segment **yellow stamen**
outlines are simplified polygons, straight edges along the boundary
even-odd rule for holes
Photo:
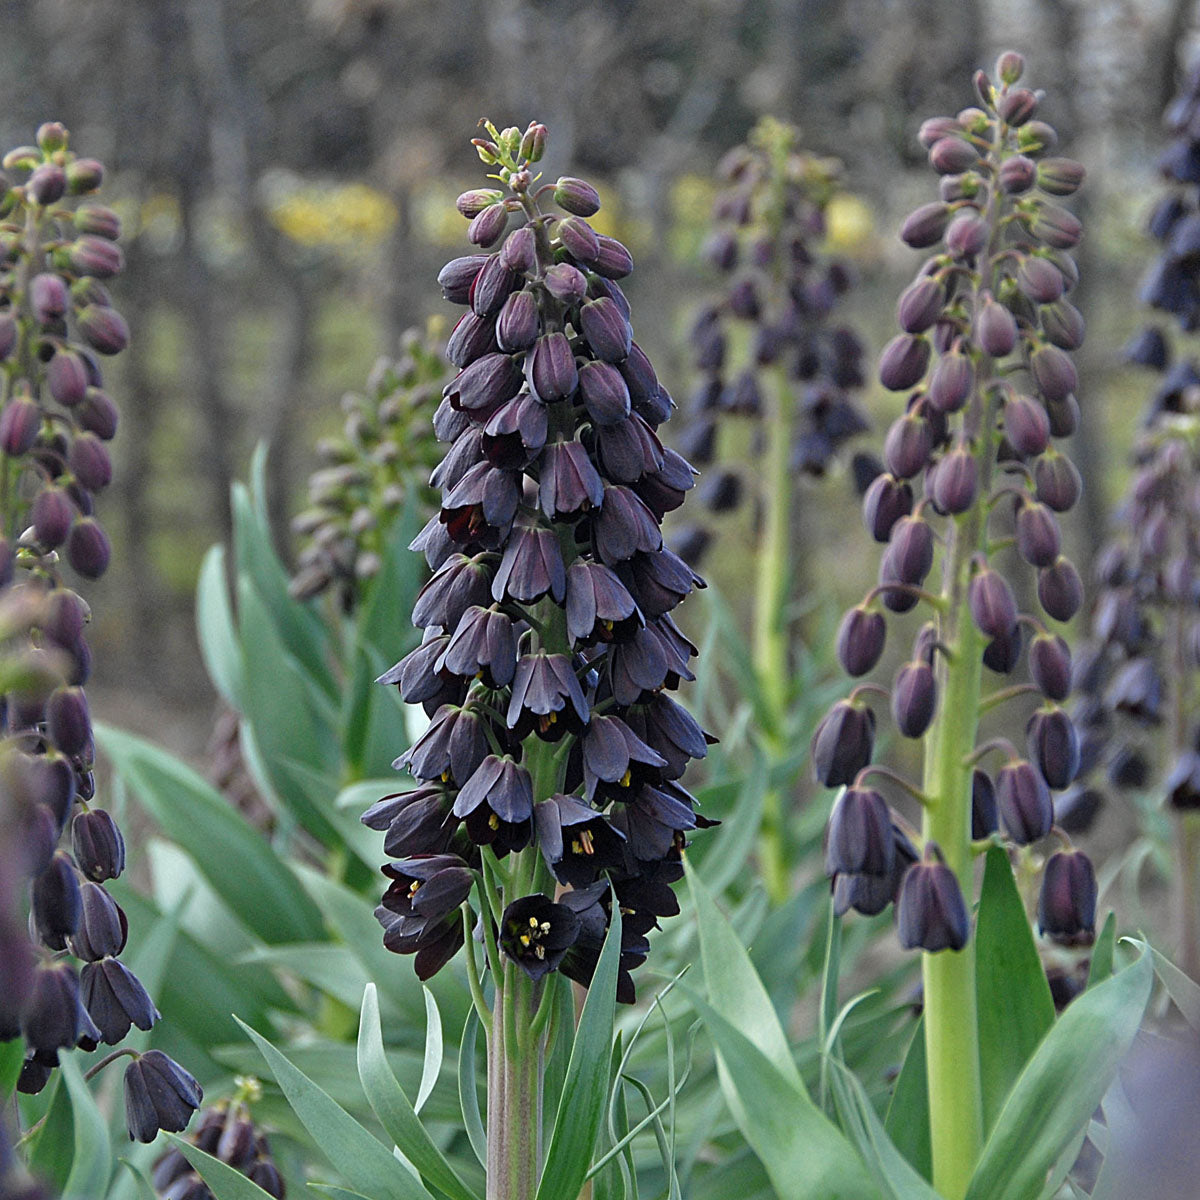
[[[628,788],[631,784],[631,768],[627,768],[619,781],[619,786],[622,788]]]

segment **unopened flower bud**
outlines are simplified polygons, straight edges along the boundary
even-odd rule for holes
[[[927,395],[930,402],[938,411],[947,414],[960,410],[970,395],[974,382],[974,371],[970,358],[956,348],[940,358],[932,372]]]
[[[128,325],[116,310],[106,306],[88,305],[77,316],[78,328],[85,341],[98,352],[105,355],[116,355],[127,347],[129,339]]]
[[[504,268],[508,270],[533,276],[537,273],[538,264],[536,236],[531,225],[525,225],[514,231],[504,242],[499,252],[500,261]]]
[[[1032,159],[1023,155],[1016,155],[1006,160],[1001,164],[998,177],[1001,189],[1007,194],[1015,195],[1024,193],[1032,187],[1036,178],[1036,165]]]
[[[108,538],[99,524],[91,516],[77,521],[71,529],[67,544],[67,557],[73,569],[86,578],[98,578],[106,571],[111,555],[111,546]]]
[[[521,139],[518,155],[519,160],[531,163],[537,163],[543,157],[548,134],[546,126],[536,122],[531,122]]]
[[[31,891],[31,921],[41,941],[51,950],[60,950],[65,948],[67,938],[74,934],[78,926],[81,913],[81,899],[77,871],[69,856],[60,849],[54,855],[49,866],[33,880]]]
[[[566,398],[573,395],[578,385],[578,373],[573,353],[566,335],[560,331],[555,331],[539,337],[526,361],[526,375],[534,395],[544,403],[548,403]]]
[[[1097,885],[1092,864],[1084,853],[1074,850],[1055,852],[1047,861],[1044,868],[1038,908],[1039,932],[1065,945],[1078,946],[1091,945],[1094,939]]]
[[[78,275],[104,279],[110,278],[124,270],[124,259],[121,250],[114,242],[101,237],[90,235],[83,235],[67,248],[67,256],[71,269]]]
[[[1009,50],[1000,54],[995,65],[995,73],[1002,83],[1010,86],[1016,83],[1024,72],[1025,64],[1024,58],[1019,52]]]
[[[104,177],[104,168],[99,161],[89,158],[82,158],[69,163],[65,168],[68,187],[71,195],[83,195],[95,191],[100,187]]]
[[[72,846],[76,861],[85,877],[97,883],[120,876],[125,867],[125,846],[122,834],[111,815],[102,809],[94,808],[77,814],[72,823]]]
[[[988,838],[998,829],[998,813],[994,786],[989,774],[976,767],[972,774],[972,827],[971,838],[976,841]]]
[[[63,544],[68,538],[76,512],[75,507],[62,489],[48,486],[42,488],[34,498],[30,512],[31,524],[38,543],[47,550],[54,549]]]
[[[48,325],[64,316],[69,306],[70,299],[66,284],[59,275],[48,272],[43,272],[34,276],[30,283],[30,302],[35,319],[39,324]]]
[[[918,738],[923,736],[932,721],[936,708],[936,686],[933,669],[927,661],[912,661],[903,665],[897,674],[892,691],[892,711],[897,728],[903,737]]]
[[[1004,407],[1004,418],[1005,434],[1010,444],[1019,455],[1028,458],[1036,457],[1046,450],[1050,440],[1050,424],[1045,409],[1029,396],[1013,395],[1008,398]]]
[[[933,144],[929,151],[929,161],[934,170],[943,175],[959,174],[980,160],[978,152],[970,143],[960,136],[951,135],[942,138]]]
[[[75,210],[73,219],[76,232],[80,234],[92,235],[115,242],[121,236],[121,224],[119,216],[110,208],[97,204],[82,204]]]
[[[584,303],[580,310],[581,332],[596,357],[608,363],[620,363],[628,357],[632,346],[632,333],[630,325],[613,300],[606,297]]]
[[[68,456],[68,466],[80,484],[92,492],[99,491],[108,486],[112,478],[112,466],[108,453],[99,439],[92,433],[81,433],[73,440]]]
[[[1027,256],[1021,260],[1016,277],[1018,286],[1023,294],[1035,303],[1042,304],[1051,303],[1059,299],[1065,290],[1065,282],[1061,273],[1048,259],[1037,256]]]
[[[1077,245],[1082,237],[1082,225],[1078,218],[1064,208],[1044,202],[1035,212],[1030,225],[1031,233],[1037,238],[1048,245],[1058,249],[1070,249]]]
[[[63,197],[67,188],[67,177],[63,167],[53,163],[46,163],[36,167],[26,185],[27,192],[36,204],[43,206],[54,204]]]
[[[1076,192],[1084,180],[1086,172],[1082,164],[1067,158],[1056,157],[1042,160],[1037,166],[1037,183],[1042,190],[1055,196],[1068,196]]]
[[[500,349],[512,354],[527,349],[535,343],[540,333],[540,321],[536,299],[531,291],[519,290],[510,294],[504,302],[495,323],[496,341]]]
[[[937,320],[945,303],[945,289],[940,280],[930,276],[922,276],[901,293],[897,308],[897,318],[900,328],[910,333],[920,333],[930,328]]]
[[[1061,702],[1068,697],[1071,687],[1071,658],[1069,649],[1065,641],[1056,635],[1040,634],[1031,641],[1029,653],[1029,667],[1031,676],[1035,684],[1048,699]]]
[[[950,224],[946,232],[946,247],[951,256],[957,260],[972,259],[986,248],[991,231],[988,223],[976,212],[969,210],[956,216]]]
[[[463,305],[468,304],[471,286],[490,256],[486,255],[470,255],[457,258],[446,264],[438,274],[437,281],[443,292],[443,298],[450,302]]]
[[[921,206],[910,214],[903,223],[899,236],[906,244],[915,249],[923,249],[937,244],[941,239],[950,220],[951,210],[946,203],[932,202]]]
[[[930,359],[930,343],[926,337],[919,335],[901,334],[891,340],[881,354],[879,366],[879,378],[884,387],[892,391],[902,391],[917,384],[923,378]]]
[[[1077,470],[1069,459],[1057,453],[1049,453],[1039,458],[1033,466],[1036,498],[1057,513],[1068,512],[1078,500],[1082,481]]]
[[[993,299],[990,294],[985,294],[977,321],[977,331],[980,344],[986,353],[994,358],[1000,358],[1012,352],[1017,340],[1017,326],[1012,314],[1007,308]]]
[[[628,249],[620,242],[613,238],[602,235],[599,238],[599,253],[590,265],[597,274],[606,279],[618,280],[630,274],[633,269],[633,259]]]
[[[901,518],[910,514],[913,507],[913,492],[910,484],[887,474],[878,474],[868,487],[863,499],[863,518],[867,530],[877,542],[886,543],[896,522]]]
[[[943,138],[963,133],[963,126],[956,117],[935,117],[924,120],[918,132],[918,139],[921,145],[927,150],[931,149],[934,144]]]
[[[851,676],[858,677],[867,673],[876,665],[883,651],[886,639],[886,622],[882,614],[873,612],[859,604],[846,613],[839,628],[836,643],[837,656],[843,667]]]
[[[1022,503],[1016,515],[1016,540],[1018,551],[1026,562],[1035,567],[1047,567],[1053,565],[1059,556],[1061,541],[1059,527],[1051,511],[1047,506],[1034,502]]]
[[[937,465],[932,488],[932,498],[938,509],[947,514],[954,515],[965,512],[972,507],[976,499],[978,484],[978,470],[976,460],[972,452],[966,447],[958,446],[942,458]]]
[[[1074,565],[1061,555],[1053,564],[1039,570],[1037,590],[1040,603],[1047,614],[1057,620],[1065,622],[1070,620],[1080,608],[1083,598],[1082,582]]]
[[[928,857],[909,868],[904,877],[896,904],[897,931],[900,944],[907,949],[920,949],[932,953],[948,949],[958,951],[965,946],[969,937],[970,922],[962,891],[954,872],[941,861]],[[926,847],[926,854],[930,855],[931,847]]]
[[[1053,806],[1049,790],[1042,776],[1027,760],[1013,760],[1000,769],[996,782],[997,802],[1005,830],[1017,844],[1026,845],[1039,840],[1050,832],[1053,822]]]
[[[998,105],[998,112],[1003,120],[1013,127],[1019,127],[1029,121],[1036,111],[1038,102],[1036,94],[1028,88],[1016,88],[1002,97]]]
[[[1035,349],[1030,356],[1030,369],[1041,394],[1049,401],[1061,400],[1074,393],[1078,385],[1078,378],[1073,362],[1063,351],[1052,345],[1043,345]]]
[[[910,412],[896,419],[889,429],[884,446],[884,457],[887,468],[895,476],[902,479],[914,477],[923,470],[928,462],[932,444],[928,422]]]
[[[1077,775],[1080,761],[1080,748],[1078,734],[1068,714],[1062,708],[1055,707],[1036,711],[1028,722],[1026,731],[1027,745],[1031,758],[1037,765],[1048,785],[1056,791],[1068,786]]]
[[[508,210],[504,203],[490,205],[478,213],[471,221],[467,231],[467,237],[472,244],[487,248],[493,245],[502,235],[508,222]]]
[[[934,541],[933,532],[928,523],[919,517],[906,516],[899,519],[894,526],[881,566],[881,575],[887,575],[883,582],[894,582],[915,586],[922,584],[932,566]]]
[[[1082,345],[1085,334],[1085,323],[1082,315],[1076,307],[1063,298],[1053,303],[1042,307],[1040,312],[1043,335],[1051,344],[1067,351],[1075,350]]]
[[[42,415],[39,405],[27,397],[19,396],[9,401],[0,414],[0,448],[9,457],[18,457],[30,450],[36,441],[41,427]]]
[[[1003,576],[989,567],[983,566],[971,579],[968,589],[968,599],[973,619],[978,628],[991,639],[1008,634],[1016,623],[1016,604],[1011,588]]]
[[[545,272],[544,283],[548,291],[557,299],[567,305],[577,304],[587,293],[587,279],[577,268],[568,263],[560,263],[549,267]]]
[[[556,182],[553,195],[556,203],[567,212],[580,217],[590,217],[600,209],[600,196],[594,187],[581,179],[562,175]]]

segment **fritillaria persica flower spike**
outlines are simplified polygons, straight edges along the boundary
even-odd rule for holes
[[[341,611],[352,612],[359,602],[363,585],[379,571],[389,531],[397,518],[414,499],[422,503],[426,514],[434,512],[436,497],[426,476],[438,462],[439,450],[431,422],[448,369],[446,358],[455,363],[471,351],[458,340],[443,349],[431,332],[411,329],[401,339],[401,354],[395,359],[381,358],[370,373],[365,395],[346,394],[341,405],[345,418],[341,434],[322,440],[316,447],[321,466],[308,478],[308,507],[293,519],[292,528],[303,539],[290,591],[303,599],[334,588]]]
[[[28,891],[30,939],[18,950],[4,933],[0,961],[14,963],[14,996],[0,1003],[0,1039],[24,1036],[27,1053],[18,1088],[33,1093],[45,1086],[62,1050],[118,1044],[133,1026],[148,1031],[160,1015],[140,982],[118,958],[126,946],[127,920],[104,886],[125,870],[125,845],[120,829],[96,799],[93,735],[85,689],[92,663],[85,631],[91,609],[70,582],[103,576],[110,560],[109,540],[95,514],[99,496],[113,480],[108,445],[117,431],[117,409],[104,388],[102,361],[123,351],[130,334],[107,288],[124,267],[117,214],[94,199],[105,175],[101,164],[73,153],[65,127],[49,122],[37,131],[36,144],[9,151],[0,165],[0,521],[0,634],[17,667],[1,673],[0,770],[12,811],[0,820],[16,847],[5,846],[4,888]],[[194,1080],[161,1052],[153,1050],[127,1072],[130,1134],[148,1141],[162,1125],[181,1130],[201,1097]],[[163,1081],[177,1089],[165,1121],[155,1121],[153,1095]]]
[[[939,180],[939,198],[922,205],[903,223],[900,238],[926,255],[896,308],[900,330],[880,354],[879,378],[887,389],[905,394],[905,408],[884,439],[884,470],[863,498],[866,529],[884,548],[877,587],[846,615],[836,645],[841,662],[856,677],[868,674],[880,657],[889,623],[919,607],[931,619],[890,691],[892,717],[901,735],[924,740],[924,776],[904,789],[921,800],[923,853],[889,858],[880,853],[889,813],[862,804],[865,776],[897,777],[873,764],[873,684],[861,684],[850,699],[838,701],[819,727],[811,751],[818,781],[850,789],[834,806],[826,866],[834,876],[835,906],[876,913],[896,896],[900,941],[923,952],[926,1045],[935,1187],[945,1196],[963,1196],[981,1144],[982,1122],[970,899],[974,887],[971,840],[1005,835],[1021,848],[1048,835],[1054,822],[1051,790],[1069,786],[1080,766],[1081,744],[1061,703],[1069,688],[1070,660],[1060,636],[1045,627],[1072,618],[1083,599],[1079,576],[1062,552],[1056,515],[1072,507],[1080,489],[1077,473],[1053,442],[1075,430],[1077,375],[1069,353],[1082,341],[1083,320],[1068,298],[1079,274],[1069,252],[1083,234],[1078,220],[1059,203],[1082,182],[1083,168],[1053,154],[1056,136],[1037,115],[1039,95],[1019,84],[1025,65],[1018,54],[1006,53],[997,64],[994,80],[979,72],[975,82],[980,105],[924,122],[919,135]],[[976,747],[981,712],[1038,689],[1046,700],[1027,723],[1028,761],[1000,739]],[[1079,868],[1080,855],[1050,886],[1045,929],[1061,931],[1084,914],[1090,869]],[[983,696],[985,675],[1016,671],[1031,627],[1034,633],[1029,659],[1035,687],[1008,687]],[[1042,614],[1020,614],[1009,572],[1033,571]],[[1010,751],[993,780],[980,761],[997,748]]]
[[[1158,373],[1133,454],[1133,471],[1111,539],[1094,564],[1098,593],[1090,613],[1091,643],[1081,650],[1076,672],[1082,697],[1075,710],[1082,729],[1081,768],[1099,782],[1086,790],[1095,798],[1105,785],[1117,791],[1149,792],[1149,799],[1164,802],[1171,824],[1175,869],[1172,883],[1177,961],[1194,978],[1200,977],[1200,817],[1196,810],[1196,752],[1200,745],[1200,715],[1196,687],[1200,663],[1200,623],[1197,619],[1200,579],[1200,371],[1188,338],[1200,325],[1200,262],[1194,248],[1200,224],[1200,142],[1196,117],[1200,107],[1200,61],[1196,61],[1164,117],[1172,139],[1158,161],[1165,192],[1150,211],[1149,231],[1163,246],[1141,287],[1141,300],[1176,319],[1178,335],[1157,327],[1143,330],[1125,350],[1129,359]],[[1149,768],[1154,760],[1166,764],[1161,774]]]
[[[499,187],[464,192],[457,202],[476,250],[453,261],[438,276],[446,299],[466,309],[450,338],[450,357],[460,371],[446,383],[432,426],[448,450],[431,477],[441,505],[414,543],[434,572],[411,614],[424,631],[422,645],[380,678],[431,714],[431,725],[399,760],[420,782],[416,790],[385,798],[364,814],[363,822],[384,832],[390,882],[377,913],[388,949],[414,955],[418,976],[428,978],[465,944],[474,999],[489,1031],[488,1197],[532,1197],[536,1186],[540,1047],[561,975],[589,984],[615,911],[622,921],[618,997],[633,1001],[632,969],[646,957],[648,931],[679,909],[669,886],[682,874],[681,852],[691,831],[708,824],[679,780],[689,759],[705,755],[708,738],[669,694],[687,679],[695,652],[670,613],[702,580],[663,544],[659,523],[693,485],[694,469],[656,433],[674,406],[634,336],[631,309],[619,283],[634,267],[626,248],[588,223],[600,203],[594,188],[573,176],[542,184],[535,172],[547,137],[542,126],[499,131],[488,122],[475,146]],[[482,941],[497,998],[489,1012],[477,963],[476,940]]]

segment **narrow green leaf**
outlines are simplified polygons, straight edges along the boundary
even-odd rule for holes
[[[219,694],[234,709],[241,711],[244,677],[244,670],[237,630],[228,588],[226,555],[224,546],[214,545],[204,554],[196,589],[196,624],[201,653],[208,675]]]
[[[40,1124],[31,1131],[27,1145],[28,1164],[35,1175],[45,1180],[57,1193],[63,1190],[72,1165],[73,1153],[68,1153],[66,1148],[74,1146],[73,1109],[63,1075],[61,1071],[53,1076],[44,1096],[45,1114]]]
[[[903,1156],[888,1136],[860,1081],[840,1060],[830,1059],[831,1084],[845,1128],[852,1109],[852,1119],[848,1122],[855,1131],[853,1139],[882,1194],[895,1200],[938,1200],[938,1196],[932,1187]]]
[[[460,1043],[457,1078],[460,1104],[464,1126],[469,1142],[480,1165],[485,1167],[487,1156],[487,1141],[480,1111],[476,1075],[476,1038],[481,1023],[473,1005],[468,1012]]]
[[[885,1119],[885,1130],[904,1158],[928,1181],[932,1176],[932,1156],[929,1121],[925,1045],[922,1017],[916,1022],[908,1050],[895,1084]]]
[[[819,1111],[799,1085],[749,1037],[707,1003],[691,993],[692,1002],[709,1031],[723,1066],[722,1085],[743,1136],[755,1151],[780,1197],[803,1197],[807,1200],[868,1200],[880,1195],[858,1153],[844,1135]]]
[[[742,779],[733,811],[713,836],[697,840],[695,861],[701,865],[711,893],[719,895],[745,872],[746,862],[757,844],[768,783],[768,774],[761,751],[755,750],[756,768]]]
[[[1158,951],[1151,947],[1155,972],[1188,1025],[1196,1032],[1200,1032],[1200,986]]]
[[[714,1009],[751,1040],[788,1080],[802,1091],[803,1087],[785,1035],[773,1005],[755,970],[745,947],[685,856],[685,869],[697,918],[703,970],[709,997]]]
[[[109,1195],[109,1200],[123,1194],[123,1189],[132,1186],[134,1192],[139,1200],[159,1200],[150,1178],[144,1168],[130,1159],[122,1157],[118,1157],[117,1161],[126,1168],[128,1175],[127,1179],[117,1181]]]
[[[295,1112],[325,1156],[351,1187],[374,1200],[431,1200],[428,1193],[414,1177],[397,1162],[392,1153],[271,1044],[243,1022],[238,1022],[258,1048]]]
[[[1114,965],[1115,939],[1115,913],[1110,910],[1092,949],[1089,965],[1087,988],[1112,976]]]
[[[386,1058],[380,1023],[378,997],[374,984],[368,984],[363,994],[358,1040],[358,1070],[363,1089],[372,1108],[388,1135],[421,1175],[453,1200],[475,1200],[474,1194],[459,1178],[425,1129],[396,1078]]]
[[[371,1198],[363,1196],[359,1193],[331,1185],[310,1182],[308,1186],[315,1191],[334,1200],[371,1200]]]
[[[991,1129],[1014,1082],[1054,1021],[1055,1011],[1049,987],[1006,851],[994,845],[987,852],[976,933],[976,981],[985,1135]]]
[[[587,1176],[608,1097],[622,922],[619,906],[614,904],[608,931],[581,1011],[542,1174],[538,1185],[537,1200],[576,1200]]]
[[[71,1169],[62,1191],[63,1200],[91,1200],[106,1193],[111,1172],[112,1160],[107,1125],[89,1088],[74,1054],[62,1054],[60,1058],[60,1067],[69,1097],[72,1111],[74,1136]]]
[[[242,712],[253,728],[261,759],[275,793],[298,824],[325,844],[337,846],[340,838],[328,819],[327,810],[335,792],[340,760],[335,734],[337,712],[321,710],[327,700],[318,681],[296,657],[272,621],[272,615],[248,579],[239,579],[239,628],[245,675]],[[315,797],[291,774],[284,771],[280,763],[290,759],[330,776],[331,781],[324,792]]]
[[[423,987],[426,1010],[426,1039],[423,1071],[414,1111],[419,1114],[433,1090],[439,1076],[444,1055],[441,1019],[436,1000],[428,987]]]
[[[172,1144],[189,1162],[218,1200],[272,1200],[269,1194],[241,1172],[217,1158],[203,1151],[178,1134],[166,1133],[165,1135]]]
[[[830,903],[827,927],[826,948],[819,1016],[819,1041],[827,1052],[830,1047],[830,1031],[838,1010],[838,1001],[841,937],[841,923]]]
[[[310,606],[292,598],[288,592],[288,576],[274,548],[265,509],[265,497],[261,494],[252,495],[243,484],[235,483],[231,490],[236,572],[238,580],[249,580],[267,607],[283,642],[303,664],[313,679],[318,681],[331,698],[337,695],[337,688],[328,665],[328,636],[323,625]]]
[[[357,1007],[368,980],[366,973],[348,947],[325,943],[306,943],[256,948],[238,957],[237,962],[270,966],[286,971],[351,1008]]]
[[[324,940],[322,916],[298,882],[255,829],[200,775],[183,763],[143,739],[98,722],[94,726],[97,743],[163,831],[190,854],[206,879],[247,927],[269,944]]]
[[[24,1061],[24,1041],[20,1037],[0,1043],[0,1109],[13,1093]]]
[[[1047,1174],[1068,1144],[1086,1124],[1105,1093],[1136,1033],[1150,994],[1153,977],[1151,956],[1144,951],[1133,964],[1078,997],[1061,1015],[1015,1083],[985,1145],[967,1193],[967,1200],[1001,1200],[1038,1195]]]

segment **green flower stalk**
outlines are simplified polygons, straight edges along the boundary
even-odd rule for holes
[[[974,892],[973,845],[1003,834],[1024,861],[1055,826],[1051,790],[1068,786],[1079,767],[1079,739],[1062,707],[1070,668],[1066,646],[1038,616],[1019,614],[1006,573],[1021,562],[1036,570],[1039,605],[1051,624],[1071,620],[1083,600],[1078,574],[1062,553],[1055,514],[1071,508],[1078,494],[1079,476],[1051,439],[1070,435],[1078,419],[1075,369],[1067,353],[1082,341],[1083,319],[1066,298],[1078,276],[1068,252],[1082,235],[1078,220],[1054,201],[1076,190],[1084,173],[1076,162],[1048,156],[1056,140],[1052,128],[1035,118],[1039,97],[1018,84],[1025,65],[1017,53],[1005,53],[996,66],[996,83],[977,73],[978,107],[924,122],[919,136],[940,179],[940,199],[920,207],[905,221],[900,236],[909,246],[931,252],[897,306],[901,331],[880,356],[883,386],[909,395],[905,413],[891,426],[884,448],[886,471],[870,485],[863,508],[868,531],[885,545],[878,586],[844,618],[837,648],[845,668],[855,676],[871,672],[882,652],[891,615],[922,608],[928,619],[890,690],[891,712],[900,735],[923,742],[925,767],[918,786],[872,764],[876,716],[868,698],[884,689],[868,683],[834,706],[813,738],[817,779],[831,787],[845,786],[831,814],[826,868],[834,880],[835,911],[880,912],[893,899],[903,946],[923,950],[924,1020],[934,1187],[951,1200],[962,1200],[983,1136],[974,952],[968,909]],[[1085,855],[1052,856],[1043,883],[1042,928],[1049,936],[1087,941],[1094,921],[1094,877]],[[1027,720],[1025,755],[1004,738],[980,737],[983,713],[1037,693],[1043,701]],[[873,780],[899,785],[921,808],[919,831],[891,810]],[[985,691],[984,675],[1015,671],[1028,629],[1031,684]],[[994,778],[983,769],[999,756],[1002,763]]]
[[[669,614],[702,580],[663,544],[660,523],[693,485],[693,468],[657,437],[674,404],[632,334],[630,306],[618,283],[634,267],[628,250],[587,223],[600,205],[595,188],[572,176],[539,186],[534,171],[546,144],[544,126],[499,131],[485,121],[488,136],[474,142],[497,187],[467,191],[456,202],[478,253],[455,259],[438,276],[446,299],[467,309],[451,336],[448,354],[461,371],[447,383],[432,426],[449,448],[432,476],[441,506],[414,542],[435,572],[418,597],[411,618],[425,633],[420,646],[380,678],[430,715],[429,727],[397,762],[419,780],[417,788],[381,799],[362,819],[385,834],[388,886],[377,912],[387,949],[413,955],[417,976],[428,979],[465,945],[473,999],[488,1036],[488,1200],[532,1200],[542,1171],[543,1062],[564,978],[590,985],[608,932],[619,913],[618,1001],[634,1000],[633,970],[649,952],[648,932],[679,907],[669,885],[680,878],[687,835],[707,823],[680,782],[688,760],[705,755],[707,736],[669,693],[692,676],[688,663],[696,651]]]
[[[786,722],[792,694],[790,603],[797,587],[799,478],[825,475],[842,446],[869,427],[852,393],[864,383],[861,339],[838,318],[838,308],[853,281],[849,267],[825,251],[826,211],[839,186],[840,163],[801,151],[799,130],[766,117],[756,125],[746,144],[729,151],[718,167],[724,186],[714,205],[714,230],[705,247],[706,258],[729,279],[723,296],[701,309],[692,332],[694,358],[702,377],[690,401],[680,447],[693,463],[715,466],[699,488],[699,499],[715,514],[734,508],[744,498],[755,506],[753,657],[762,703],[758,719],[768,754],[778,759],[791,741]],[[760,859],[770,897],[782,904],[790,892],[783,796],[776,788],[765,797]],[[755,469],[742,471],[720,459],[721,430],[734,417],[751,422]],[[696,562],[710,535],[695,525],[683,534],[681,553]],[[864,485],[881,468],[869,455],[858,455],[853,476]]]

